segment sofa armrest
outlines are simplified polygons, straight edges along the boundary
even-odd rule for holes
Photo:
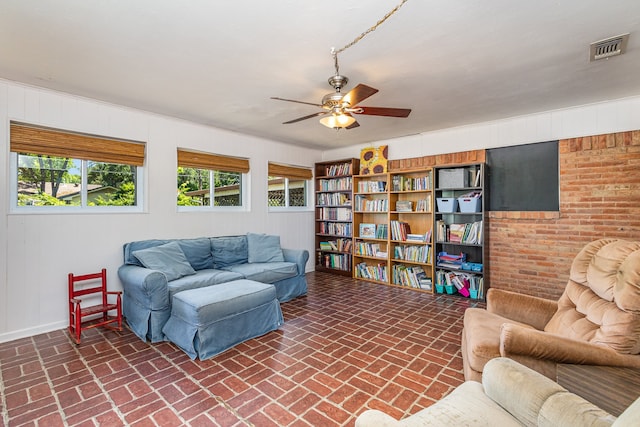
[[[490,360],[483,369],[482,382],[485,392],[490,398],[525,425],[538,425],[538,416],[546,400],[555,393],[565,391],[560,385],[535,371],[513,360],[503,357]]]
[[[398,427],[403,425],[402,422],[395,419],[389,415],[379,410],[373,409],[366,410],[358,416],[355,422],[355,427]]]
[[[285,261],[295,263],[297,266],[298,275],[300,276],[305,274],[306,270],[306,264],[308,260],[309,256],[309,252],[307,250],[299,249],[290,249],[282,248],[283,255]]]
[[[563,337],[559,335],[530,329],[514,324],[506,323],[502,325],[500,340],[500,350],[501,356],[510,357],[524,356],[536,359],[545,360],[557,363],[633,367],[640,368],[640,355],[621,354],[610,348],[605,346]]]
[[[158,271],[134,265],[124,264],[118,270],[118,275],[122,283],[125,298],[131,298],[137,301],[140,306],[152,310],[158,310],[170,307],[168,284],[166,276],[162,273]]]
[[[543,330],[545,326],[557,311],[557,302],[555,301],[513,292],[491,288],[487,291],[487,311],[494,313],[511,320],[530,325],[539,330]]]
[[[507,358],[495,358],[487,363],[483,371],[482,383],[487,396],[516,418],[524,425],[538,425],[542,419],[549,425],[610,425],[616,418],[582,398],[569,392],[554,381],[527,367]]]

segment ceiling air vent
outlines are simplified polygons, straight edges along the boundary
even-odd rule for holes
[[[623,54],[626,50],[629,34],[629,33],[591,43],[590,48],[590,61],[594,61],[611,57]]]

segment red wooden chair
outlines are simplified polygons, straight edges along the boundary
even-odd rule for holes
[[[96,327],[104,326],[118,331],[122,331],[122,314],[121,299],[122,291],[107,291],[106,284],[106,269],[102,269],[100,273],[77,275],[69,273],[68,278],[69,300],[69,332],[76,344],[80,344],[81,331]],[[114,303],[108,303],[108,295],[116,295]],[[84,298],[86,304],[95,304],[88,306],[81,306]],[[114,311],[118,312],[115,316],[108,313]],[[96,285],[97,278],[101,282]],[[91,284],[91,287],[81,286]],[[117,326],[112,325],[115,322]]]

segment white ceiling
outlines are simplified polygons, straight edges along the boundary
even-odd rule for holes
[[[331,50],[348,44],[388,13],[401,0],[333,0],[313,1],[287,0],[244,0],[224,1],[198,0],[0,0],[0,77],[163,114],[222,128],[304,146],[332,148],[393,138],[432,130],[625,97],[640,95],[640,0],[547,0],[527,1],[501,0],[409,0],[387,21],[339,56],[340,72],[351,79],[346,91],[360,82],[381,90],[360,105],[366,106],[412,108],[409,118],[357,116],[361,127],[336,132],[319,124],[317,118],[287,125],[280,123],[321,110],[313,106],[271,100],[272,95],[319,104],[323,95],[333,91],[326,79],[335,73]],[[626,54],[606,60],[588,62],[589,43],[624,33],[631,33]]]

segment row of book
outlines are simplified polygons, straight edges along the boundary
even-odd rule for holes
[[[361,223],[359,226],[359,238],[383,239],[387,239],[388,233],[388,226],[385,224]]]
[[[350,163],[336,164],[325,167],[325,176],[331,176],[352,175],[352,163],[348,162]]]
[[[384,282],[388,282],[388,278],[387,269],[386,265],[382,264],[376,265],[369,265],[364,262],[354,265],[354,271],[357,278],[362,278],[380,281]]]
[[[319,225],[319,233],[324,234],[340,236],[351,237],[352,235],[352,223],[320,222]]]
[[[431,230],[423,234],[419,233],[412,233],[411,228],[409,223],[402,221],[395,220],[391,220],[390,223],[391,232],[391,236],[392,240],[401,241],[429,242],[431,241]]]
[[[432,288],[432,280],[420,266],[408,266],[400,264],[397,264],[392,266],[392,275],[393,283],[397,285],[410,287],[418,289],[431,290]]]
[[[352,210],[349,208],[330,208],[324,207],[319,209],[318,210],[318,219],[327,220],[352,221]]]
[[[350,194],[344,193],[318,193],[316,196],[316,205],[321,206],[351,206],[351,201]]]
[[[432,262],[432,250],[430,245],[399,245],[394,248],[394,258],[398,260],[413,261],[413,262],[430,263]]]
[[[394,175],[392,178],[392,191],[415,191],[430,190],[432,187],[432,177],[430,173],[427,176],[414,178],[400,175]]]
[[[387,252],[382,250],[380,244],[376,243],[357,242],[354,246],[354,254],[356,255],[373,257],[382,258],[387,258],[388,255]]]
[[[331,251],[346,252],[350,253],[352,248],[352,239],[337,239],[336,240],[332,240],[321,242],[319,243],[321,251]]]
[[[483,221],[477,221],[472,223],[456,224],[447,224],[442,220],[436,221],[437,239],[440,242],[444,242],[470,244],[483,244]]]
[[[484,299],[484,295],[485,291],[484,286],[484,277],[472,274],[460,272],[455,272],[440,270],[436,270],[436,284],[447,286],[454,286],[458,293],[466,297],[470,297],[480,299]]]
[[[369,199],[365,197],[360,195],[356,195],[354,209],[361,212],[387,212],[389,208],[388,199]]]
[[[426,198],[415,201],[416,206],[415,207],[415,211],[413,209],[413,201],[403,200],[396,201],[395,205],[395,209],[397,212],[431,212],[431,197],[429,196]]]
[[[358,181],[357,191],[361,193],[369,193],[386,192],[386,182],[382,181]]]
[[[321,179],[318,181],[319,185],[319,191],[347,191],[352,189],[352,177],[344,177],[343,178],[327,179]]]
[[[321,263],[320,264],[327,268],[330,268],[347,271],[351,270],[351,266],[352,260],[351,255],[345,254],[323,254],[320,259]]]

